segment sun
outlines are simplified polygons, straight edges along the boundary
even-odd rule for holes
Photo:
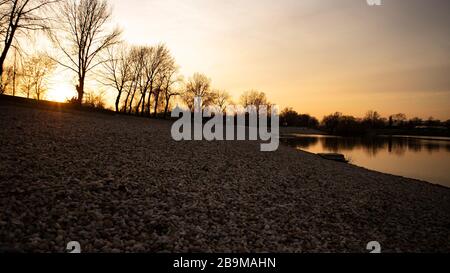
[[[52,101],[61,102],[65,102],[75,96],[76,96],[76,94],[74,86],[73,86],[68,83],[60,83],[53,85],[49,90],[47,94],[47,99]]]

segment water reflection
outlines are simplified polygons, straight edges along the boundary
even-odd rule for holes
[[[367,138],[358,138],[329,136],[309,135],[296,135],[292,138],[282,138],[284,142],[299,149],[314,153],[339,153],[343,154],[350,159],[353,164],[379,171],[418,179],[440,184],[445,186],[450,187],[450,169],[448,165],[450,157],[450,138],[415,137],[401,136],[391,136]]]
[[[441,149],[450,152],[450,139],[433,139],[409,137],[384,137],[362,138],[341,137],[331,136],[303,135],[296,135],[296,138],[290,138],[285,141],[292,146],[302,149],[307,149],[312,146],[315,146],[319,144],[326,150],[330,152],[338,152],[342,153],[346,151],[361,150],[371,157],[376,157],[380,151],[387,151],[396,155],[400,156],[404,155],[407,151],[418,153],[425,151],[432,154],[434,152],[440,152]]]

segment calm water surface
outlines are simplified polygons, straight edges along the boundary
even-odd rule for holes
[[[401,136],[366,138],[356,138],[329,136],[313,135],[296,135],[295,140],[289,140],[289,144],[302,150],[314,153],[340,153],[345,155],[349,159],[351,163],[369,169],[421,180],[450,187],[450,138],[418,137]]]

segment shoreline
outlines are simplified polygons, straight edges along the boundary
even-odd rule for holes
[[[413,180],[414,182],[418,182],[423,183],[434,186],[442,187],[442,188],[450,190],[450,188],[440,184],[427,181],[419,179],[403,176],[384,172],[371,169],[367,168],[366,167],[357,165],[351,162],[343,163],[345,162],[338,162],[338,163],[350,165],[357,168],[367,171],[378,173],[384,175],[389,175],[395,177],[404,179]],[[304,150],[295,148],[285,143],[281,142],[280,143],[280,144],[293,149],[299,152],[300,152],[306,153],[314,156],[321,157],[316,153],[311,152]],[[331,161],[333,160],[328,160]]]
[[[340,161],[336,156],[347,159],[352,158],[355,153],[358,156],[359,160],[348,160],[347,163],[370,170],[416,180],[449,188],[448,179],[443,178],[446,172],[441,166],[438,170],[427,169],[429,173],[419,174],[407,168],[401,168],[397,169],[381,165],[380,160],[373,156],[373,158],[364,158],[360,153],[364,151],[372,149],[374,147],[378,148],[377,153],[381,152],[385,152],[394,140],[404,142],[408,141],[425,141],[423,144],[420,142],[414,145],[421,145],[420,148],[424,149],[429,141],[445,146],[440,146],[444,151],[442,156],[449,156],[445,152],[446,147],[450,147],[445,145],[450,139],[444,139],[440,137],[434,138],[429,137],[403,136],[382,136],[360,137],[347,137],[331,135],[322,135],[303,133],[300,132],[296,134],[284,135],[280,139],[282,144],[313,154],[321,156],[322,154],[326,155],[330,154],[331,157],[325,159]],[[323,146],[325,139],[336,139],[334,146]],[[415,149],[408,146],[401,152],[417,152]],[[389,155],[394,154],[401,151],[389,150]],[[371,142],[379,143],[378,146],[372,146]],[[337,143],[343,143],[354,146],[347,146]],[[394,155],[393,162],[398,162]],[[440,175],[436,178],[435,172]],[[408,162],[408,156],[404,159]]]

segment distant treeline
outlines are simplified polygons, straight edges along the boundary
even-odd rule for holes
[[[316,118],[307,114],[299,114],[291,108],[285,108],[280,115],[280,121],[282,126],[295,127],[305,127],[319,129],[330,134],[336,135],[349,136],[375,134],[403,134],[407,133],[417,135],[431,135],[450,136],[450,120],[444,121],[437,120],[432,117],[426,120],[421,119],[417,117],[408,119],[406,115],[401,113],[392,115],[387,118],[382,117],[377,111],[368,111],[364,118],[359,118],[337,112],[326,116],[320,121]]]

